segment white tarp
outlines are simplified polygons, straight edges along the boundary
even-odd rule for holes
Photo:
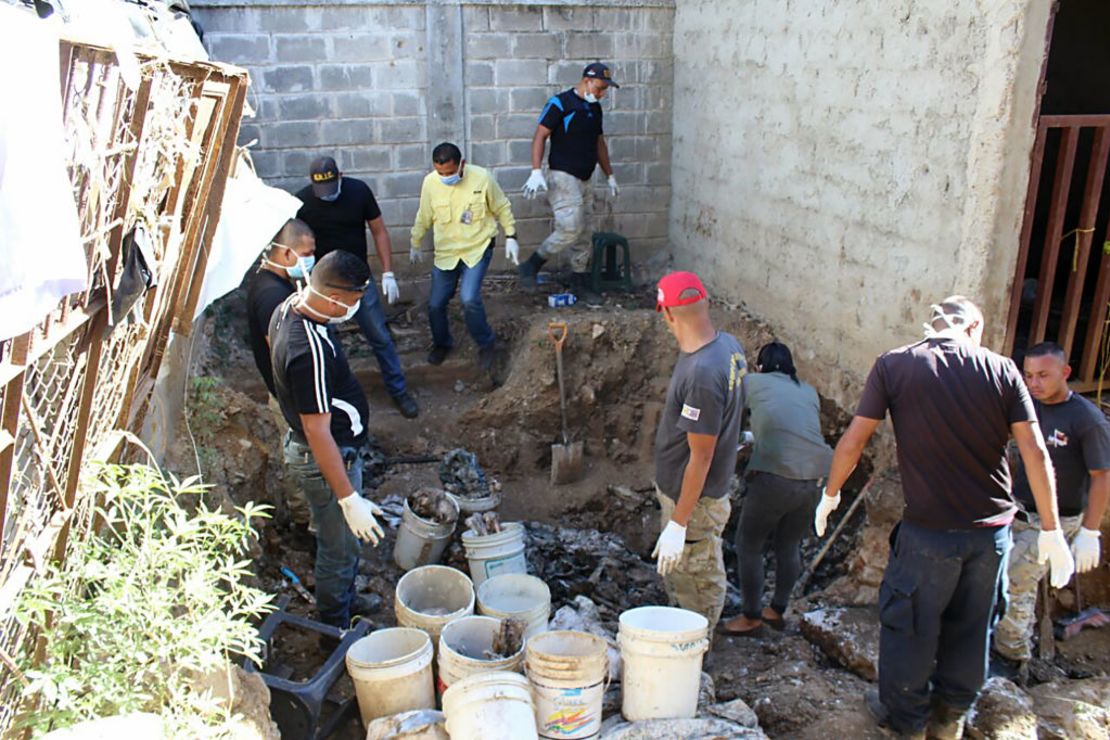
[[[72,185],[67,175],[62,120],[57,30],[28,13],[7,5],[0,5],[0,96],[0,341],[33,329],[65,296],[87,288],[87,259],[81,244],[79,223]]]

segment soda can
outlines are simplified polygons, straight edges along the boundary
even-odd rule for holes
[[[572,293],[560,293],[547,296],[549,307],[556,308],[570,306],[574,305],[577,301],[577,297]]]

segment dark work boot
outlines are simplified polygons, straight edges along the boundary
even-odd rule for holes
[[[419,410],[416,403],[406,391],[398,395],[391,397],[394,404],[405,418],[415,418],[419,415]]]
[[[592,274],[588,272],[575,272],[571,274],[571,286],[578,299],[587,305],[592,306],[599,306],[603,304],[604,298],[598,293],[593,290],[592,283]]]
[[[526,261],[518,266],[518,271],[520,288],[525,291],[531,293],[537,291],[537,285],[536,276],[543,265],[547,260],[536,251]]]
[[[932,701],[932,707],[927,729],[927,737],[931,740],[959,740],[963,739],[967,710],[956,709],[945,702],[934,697]]]
[[[867,689],[864,695],[864,703],[871,716],[879,727],[901,738],[906,738],[914,740],[926,740],[927,735],[925,729],[908,732],[900,732],[891,724],[889,710],[881,703],[878,689]]]

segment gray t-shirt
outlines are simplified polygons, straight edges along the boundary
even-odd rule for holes
[[[828,474],[833,452],[822,436],[820,425],[820,406],[817,393],[809,384],[795,382],[790,376],[780,372],[747,374],[743,379],[745,408],[751,410],[751,430],[755,439],[752,457],[747,467],[748,471],[761,471],[796,480],[810,480],[824,477]]]
[[[661,492],[677,502],[681,491],[682,480],[690,455],[687,433],[714,435],[718,438],[708,474],[701,496],[718,499],[727,493],[729,480],[735,469],[743,400],[742,380],[747,370],[744,350],[736,338],[724,332],[718,332],[717,337],[694,353],[680,353],[672,375],[655,443],[656,482]]]

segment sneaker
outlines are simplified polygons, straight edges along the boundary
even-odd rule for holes
[[[393,403],[399,410],[404,417],[410,419],[415,418],[419,415],[419,410],[416,403],[406,391],[398,395],[392,397]]]
[[[427,357],[427,362],[432,365],[437,366],[442,364],[452,349],[451,347],[433,346]]]
[[[523,263],[518,266],[518,272],[520,288],[526,292],[533,293],[537,291],[537,282],[536,277],[541,267],[547,260],[535,252]]]

